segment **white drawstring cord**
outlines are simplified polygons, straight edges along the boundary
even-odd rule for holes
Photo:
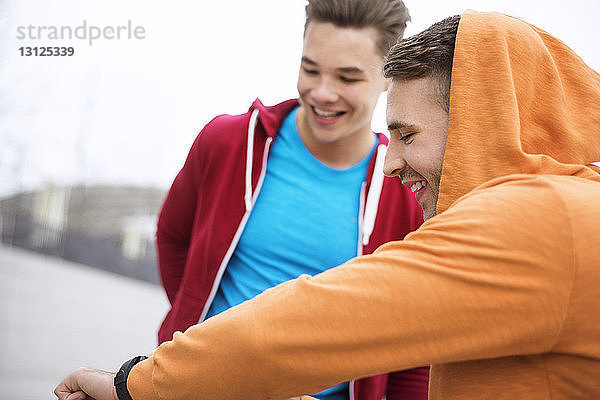
[[[383,166],[387,149],[387,146],[383,145],[379,145],[377,148],[377,152],[374,170],[372,175],[370,189],[368,193],[365,207],[363,229],[363,246],[366,246],[369,242],[370,237],[374,229],[375,221],[378,209],[379,201],[382,189],[384,177],[383,170]]]
[[[257,121],[258,113],[258,109],[253,109],[249,122],[248,129],[247,146],[247,150],[245,178],[245,192],[244,199],[245,203],[246,211],[250,211],[252,207],[252,170],[253,158],[254,136],[255,128]]]

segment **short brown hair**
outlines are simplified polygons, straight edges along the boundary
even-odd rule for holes
[[[394,43],[403,36],[407,23],[411,18],[402,0],[308,0],[306,11],[305,33],[310,22],[329,22],[339,27],[348,28],[365,28],[372,27],[376,29],[379,35],[377,46],[382,56],[386,54]]]
[[[408,80],[431,77],[437,81],[436,96],[445,112],[449,112],[450,85],[455,42],[461,15],[455,15],[436,23],[420,33],[400,41],[391,48],[384,61],[384,77],[396,80]]]

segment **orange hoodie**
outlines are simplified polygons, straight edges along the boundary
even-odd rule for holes
[[[449,127],[438,206],[438,214],[400,242],[385,244],[372,255],[357,258],[314,277],[301,277],[264,292],[260,296],[192,328],[159,347],[151,358],[137,365],[130,374],[128,387],[134,399],[281,399],[304,393],[313,393],[343,381],[432,363],[430,397],[434,399],[600,399],[600,188],[600,169],[589,164],[600,160],[600,76],[560,41],[524,22],[499,14],[468,11],[463,14],[457,36],[452,76]]]

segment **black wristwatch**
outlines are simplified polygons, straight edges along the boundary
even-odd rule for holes
[[[149,357],[143,356],[137,356],[129,360],[124,363],[116,374],[114,380],[114,384],[116,391],[117,396],[119,400],[133,400],[127,389],[127,380],[130,372],[133,367],[138,363],[148,358]]]

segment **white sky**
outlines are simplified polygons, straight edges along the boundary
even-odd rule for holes
[[[201,127],[217,114],[245,112],[256,96],[268,104],[296,96],[295,85],[301,50],[305,0],[174,0],[170,1],[114,0],[95,1],[91,0],[0,0],[0,196],[53,184],[90,184],[101,183],[147,185],[167,189],[183,162],[190,145]],[[468,9],[501,11],[524,19],[550,32],[571,46],[593,68],[600,71],[600,55],[598,49],[600,1],[513,0],[404,0],[413,18],[405,34],[412,35],[441,19]],[[143,26],[146,34],[143,40],[98,40],[91,47],[83,40],[26,40],[17,38],[17,27],[33,25],[78,27],[85,20],[89,24],[102,27],[124,25],[130,20],[133,26]],[[19,46],[74,46],[76,55],[70,57],[20,57]],[[376,110],[373,128],[385,131],[384,95]]]

